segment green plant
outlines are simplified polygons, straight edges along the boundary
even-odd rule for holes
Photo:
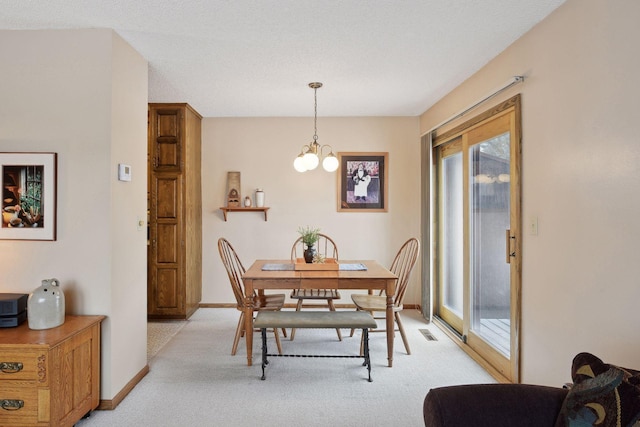
[[[305,227],[299,227],[297,232],[301,235],[303,243],[309,247],[313,246],[317,241],[319,236],[320,228],[312,228],[307,226]]]

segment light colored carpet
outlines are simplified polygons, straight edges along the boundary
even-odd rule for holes
[[[149,321],[147,324],[147,355],[149,361],[152,358],[189,322],[185,320],[169,320],[167,321]]]
[[[393,368],[388,368],[386,358],[386,340],[384,332],[371,334],[372,383],[366,382],[367,375],[361,359],[294,358],[270,358],[266,380],[261,382],[260,345],[259,334],[255,334],[253,366],[246,366],[245,344],[241,342],[236,356],[229,355],[239,312],[234,309],[209,308],[198,310],[178,333],[149,361],[150,372],[113,411],[93,411],[90,417],[78,423],[76,427],[147,426],[163,427],[191,426],[423,426],[422,405],[424,397],[431,387],[469,383],[492,383],[496,381],[434,325],[428,325],[416,311],[405,311],[403,316],[413,355],[407,355],[397,333]],[[338,341],[334,330],[304,330],[297,330],[295,341],[282,340],[285,353],[358,354],[361,332],[350,338],[347,329],[343,334],[343,342]],[[419,330],[427,328],[438,339],[430,342]],[[269,349],[276,352],[273,334],[269,335]]]

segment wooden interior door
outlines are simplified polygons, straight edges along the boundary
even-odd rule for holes
[[[149,123],[149,151],[150,155],[149,198],[149,238],[148,263],[148,316],[179,317],[184,314],[185,305],[183,255],[184,238],[182,205],[184,179],[181,171],[182,167],[183,136],[181,131],[184,113],[182,108],[163,108],[151,108]]]
[[[184,311],[184,296],[182,247],[183,241],[181,206],[182,206],[182,175],[171,173],[157,173],[152,176],[150,214],[151,218],[150,227],[150,241],[148,265],[149,266],[148,315],[181,315]]]

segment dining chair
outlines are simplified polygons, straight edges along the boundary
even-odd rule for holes
[[[290,299],[297,300],[296,311],[300,311],[304,307],[317,307],[317,301],[326,300],[326,305],[331,311],[335,311],[335,306],[333,301],[342,298],[337,289],[295,289],[291,292]],[[325,258],[333,258],[338,262],[338,248],[334,241],[328,236],[318,232],[318,239],[315,246],[318,254]],[[294,264],[297,259],[302,257],[305,247],[300,236],[293,244],[291,252],[291,260]],[[294,340],[296,328],[291,330],[290,340]],[[339,341],[343,341],[340,329],[336,329]],[[304,300],[311,300],[316,301],[316,304],[303,304]]]
[[[235,356],[237,349],[240,338],[245,334],[245,311],[246,306],[245,297],[245,290],[242,276],[246,270],[240,260],[236,252],[230,243],[224,238],[218,239],[218,248],[222,262],[226,269],[237,304],[236,308],[240,311],[240,316],[236,330],[231,354]],[[253,312],[264,311],[279,311],[283,307],[285,299],[285,294],[274,294],[260,295],[254,291],[254,303]],[[274,329],[275,340],[280,355],[282,353],[281,344],[278,331]],[[283,330],[285,338],[287,333]]]
[[[401,319],[400,313],[403,309],[403,301],[411,273],[419,255],[420,244],[417,238],[411,238],[402,245],[391,264],[390,271],[398,277],[396,284],[396,290],[393,300],[393,306],[394,320],[397,326],[403,341],[407,354],[411,354],[409,345]],[[355,305],[357,310],[370,312],[374,318],[379,319],[386,318],[379,315],[376,317],[375,312],[386,312],[387,298],[383,289],[378,295],[366,294],[352,294],[351,297]],[[375,328],[368,332],[379,332],[386,331],[386,329]],[[353,336],[354,330],[353,328],[350,335]]]

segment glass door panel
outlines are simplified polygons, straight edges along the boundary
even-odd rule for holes
[[[440,243],[442,250],[440,268],[440,283],[442,284],[441,293],[442,298],[441,302],[445,318],[458,332],[462,334],[463,302],[463,206],[463,193],[462,189],[463,171],[462,152],[458,152],[442,159],[441,190],[441,221],[442,225]]]
[[[505,230],[510,229],[510,133],[507,132],[471,146],[469,150],[470,164],[470,212],[469,216],[470,244],[470,283],[471,293],[470,316],[470,331],[477,335],[495,349],[508,358],[510,354],[510,319],[511,315],[510,302],[510,266],[505,260],[506,247]]]

